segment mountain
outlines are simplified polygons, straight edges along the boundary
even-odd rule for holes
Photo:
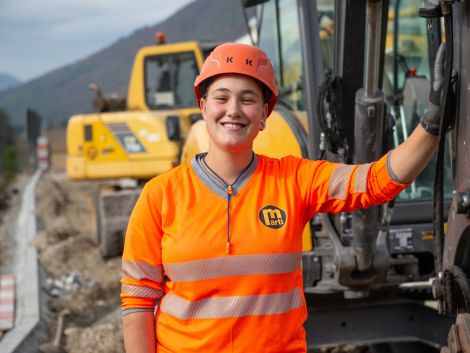
[[[49,73],[19,86],[0,92],[0,104],[10,115],[12,124],[17,130],[24,126],[26,109],[31,108],[38,112],[43,118],[43,127],[48,128],[65,126],[68,118],[73,114],[91,112],[93,93],[88,89],[88,85],[93,82],[97,83],[105,93],[115,92],[123,95],[127,95],[127,86],[135,53],[142,46],[154,44],[154,36],[157,31],[162,31],[166,33],[168,43],[189,40],[232,41],[246,34],[247,30],[240,1],[228,0],[195,0],[165,20],[155,25],[142,28],[124,38],[120,39],[108,47],[88,57]]]
[[[0,92],[19,85],[21,84],[21,81],[10,75],[2,73],[0,73]]]

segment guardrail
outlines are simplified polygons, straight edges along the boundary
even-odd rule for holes
[[[15,321],[14,328],[6,333],[0,341],[0,352],[5,353],[22,353],[37,352],[37,345],[38,341],[36,336],[43,335],[40,331],[39,277],[38,269],[37,254],[35,247],[31,244],[31,240],[36,236],[37,225],[36,225],[35,202],[35,189],[43,172],[38,169],[32,177],[25,189],[22,196],[22,202],[16,228],[16,245],[14,271],[16,280],[16,300]]]

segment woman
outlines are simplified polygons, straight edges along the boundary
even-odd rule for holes
[[[428,132],[438,121],[438,115],[427,115],[408,140],[375,163],[353,166],[288,157],[279,160],[252,153],[253,142],[259,132],[263,130],[278,97],[273,68],[266,54],[256,47],[228,42],[216,48],[207,59],[195,83],[195,93],[208,130],[210,142],[208,152],[197,156],[193,160],[151,180],[145,186],[130,218],[123,257],[122,291],[124,335],[126,352],[306,352],[305,333],[303,327],[307,314],[303,293],[301,270],[302,230],[307,222],[318,212],[343,212],[386,202],[394,197],[414,179],[429,161],[437,144],[437,138]]]

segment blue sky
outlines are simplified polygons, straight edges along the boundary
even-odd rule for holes
[[[135,30],[148,25],[154,25],[193,0],[64,0],[0,0],[0,73],[5,73],[13,76],[22,81],[28,81],[55,69],[83,58],[109,45],[118,39],[127,36]]]

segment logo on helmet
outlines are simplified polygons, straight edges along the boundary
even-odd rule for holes
[[[286,222],[286,214],[284,210],[275,206],[271,205],[267,205],[260,210],[259,214],[259,218],[262,223],[266,226],[273,229],[278,229],[282,227]]]

